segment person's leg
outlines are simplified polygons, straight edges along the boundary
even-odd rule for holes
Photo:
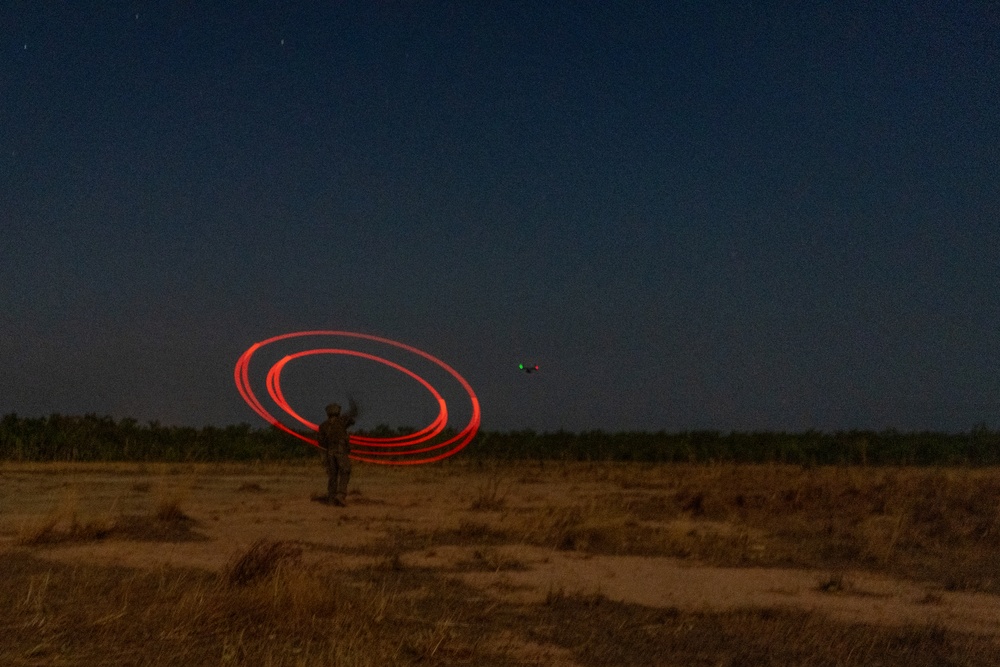
[[[348,486],[351,473],[351,462],[347,453],[338,453],[336,456],[338,471],[338,476],[336,488],[336,500],[342,504],[346,504],[346,499]]]
[[[326,501],[332,505],[337,499],[337,478],[339,477],[337,469],[337,465],[335,461],[331,461],[329,467],[326,472]]]

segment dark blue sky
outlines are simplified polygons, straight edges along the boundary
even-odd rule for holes
[[[980,422],[1000,427],[1000,11],[994,3],[545,3],[392,2],[229,3],[21,3],[0,8],[0,329],[0,414],[95,413],[189,425],[258,422],[232,385],[232,366],[246,347],[273,335],[305,329],[348,329],[401,340],[441,357],[467,378],[480,397],[485,429],[967,429]],[[302,415],[319,420],[326,401],[354,391],[366,409],[360,426],[422,424],[433,417],[430,401],[414,382],[375,364],[329,356],[299,362],[283,379]],[[462,393],[441,386],[461,418]],[[542,366],[530,377],[515,370],[522,360]]]

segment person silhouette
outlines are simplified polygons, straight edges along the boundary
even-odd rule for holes
[[[348,413],[342,416],[340,404],[332,403],[326,406],[327,419],[318,427],[318,443],[323,449],[323,462],[328,475],[328,488],[327,503],[338,506],[346,506],[347,489],[352,469],[350,457],[350,441],[347,429],[354,424],[358,408],[352,399]]]

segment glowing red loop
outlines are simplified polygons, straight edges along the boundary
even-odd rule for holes
[[[428,382],[412,371],[387,359],[370,354],[342,348],[315,348],[288,355],[273,365],[268,372],[266,382],[268,393],[274,402],[288,415],[312,431],[319,427],[297,414],[286,401],[281,389],[280,378],[282,370],[287,363],[300,357],[318,354],[341,354],[363,358],[381,363],[410,376],[427,389],[438,403],[439,413],[433,422],[421,430],[411,434],[386,438],[351,436],[352,450],[351,458],[360,461],[382,464],[409,465],[437,461],[457,453],[471,441],[478,429],[481,417],[478,400],[470,385],[456,371],[439,359],[414,347],[389,339],[360,333],[341,331],[306,331],[279,335],[254,344],[241,355],[234,370],[234,378],[240,394],[253,410],[272,425],[318,448],[317,441],[301,434],[284,425],[267,410],[252,391],[249,379],[249,364],[253,355],[263,347],[287,339],[308,336],[338,336],[365,339],[399,348],[427,359],[445,370],[457,380],[469,396],[472,406],[470,422],[453,437],[442,442],[421,447],[443,431],[447,423],[448,413],[447,404],[441,396]],[[429,456],[412,458],[430,452],[436,453]]]
[[[427,440],[439,434],[445,427],[447,420],[447,405],[439,393],[425,380],[411,371],[391,361],[374,355],[347,349],[312,349],[286,356],[271,368],[267,377],[267,385],[269,393],[276,404],[292,417],[311,430],[317,431],[319,426],[302,418],[288,404],[280,389],[280,374],[285,365],[291,360],[305,356],[319,354],[341,354],[369,359],[389,366],[410,376],[419,382],[432,394],[439,406],[439,413],[433,422],[422,430],[408,435],[382,439],[353,437],[352,442],[359,444],[380,444],[384,446],[403,446]]]

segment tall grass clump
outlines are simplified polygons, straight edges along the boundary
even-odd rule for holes
[[[75,498],[71,497],[60,508],[39,519],[25,522],[18,531],[14,542],[22,546],[40,546],[116,539],[140,541],[175,542],[207,539],[193,529],[197,522],[185,513],[178,499],[172,498],[162,501],[150,512],[141,514],[100,515],[96,517],[82,518],[77,511]]]
[[[244,586],[252,582],[267,579],[276,573],[279,568],[300,563],[302,552],[302,547],[295,543],[287,541],[278,541],[261,538],[252,544],[244,553],[235,555],[227,564],[224,570],[224,579],[230,586]]]

